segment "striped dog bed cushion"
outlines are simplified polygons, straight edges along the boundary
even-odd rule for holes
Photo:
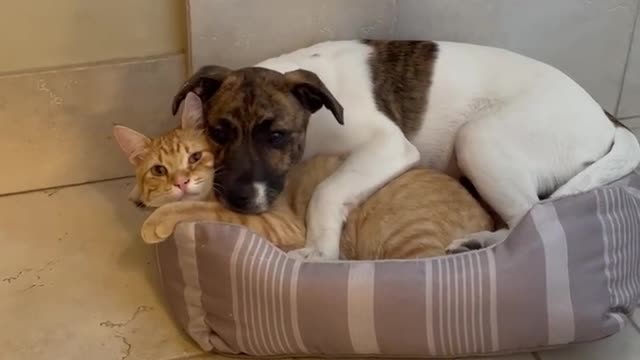
[[[424,260],[305,262],[290,258],[262,238],[242,227],[216,223],[185,223],[178,226],[172,239],[156,245],[159,267],[168,304],[187,333],[206,351],[259,356],[286,355],[434,357],[516,352],[600,339],[620,331],[640,299],[640,174],[636,172],[610,185],[584,194],[540,203],[533,208],[503,243],[484,250]]]

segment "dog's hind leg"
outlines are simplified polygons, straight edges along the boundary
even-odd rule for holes
[[[456,155],[459,167],[464,174],[473,184],[480,195],[502,219],[511,230],[533,205],[539,201],[537,179],[526,157],[518,151],[518,145],[513,138],[506,137],[498,128],[499,124],[481,118],[477,123],[468,123],[460,129],[456,141]],[[446,250],[450,253],[456,253],[490,246],[505,239],[509,232],[506,228],[497,231],[472,234],[453,242]]]

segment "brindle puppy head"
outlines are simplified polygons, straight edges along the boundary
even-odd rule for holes
[[[324,106],[331,111],[339,123],[343,124],[343,108],[315,74],[302,69],[282,74],[268,69],[252,67],[233,71],[219,66],[206,66],[196,72],[175,96],[172,109],[175,114],[187,93],[192,91],[199,95],[204,104],[203,110],[208,126],[208,135],[216,144],[214,152],[218,167],[216,172],[214,189],[218,198],[229,207],[239,212],[256,213],[266,211],[283,189],[288,170],[301,159],[304,150],[307,125],[310,115]]]

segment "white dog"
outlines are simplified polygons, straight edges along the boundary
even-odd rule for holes
[[[640,146],[632,133],[607,117],[597,102],[572,79],[551,66],[502,49],[452,42],[336,41],[322,43],[267,60],[253,67],[233,71],[215,66],[206,67],[197,72],[175,97],[174,112],[188,91],[194,91],[202,97],[213,140],[225,147],[242,145],[244,152],[224,164],[231,174],[242,165],[244,172],[231,178],[231,183],[248,185],[238,194],[220,194],[223,199],[235,199],[236,209],[248,212],[264,211],[270,204],[268,194],[280,192],[277,184],[289,167],[271,171],[265,164],[289,153],[287,166],[300,160],[295,151],[303,150],[303,157],[331,153],[350,154],[343,166],[316,188],[309,207],[307,246],[294,254],[309,259],[337,259],[339,254],[339,240],[343,222],[349,210],[391,179],[416,164],[442,170],[454,176],[464,175],[511,229],[543,195],[562,196],[589,190],[617,179],[633,170],[640,162]],[[456,242],[452,251],[464,250],[468,239],[476,239],[485,247],[505,237],[505,230],[495,233],[476,234]],[[297,106],[312,114],[306,132],[291,129],[293,122],[290,111]],[[272,115],[261,129],[261,121],[251,107]],[[230,110],[232,95],[243,98],[241,109]],[[293,134],[301,133],[303,143],[296,147]],[[278,91],[292,92],[284,96],[274,96]],[[267,143],[260,140],[265,127]]]

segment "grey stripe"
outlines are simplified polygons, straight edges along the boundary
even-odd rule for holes
[[[281,328],[285,347],[288,353],[295,353],[301,351],[294,346],[294,335],[292,315],[291,304],[292,295],[290,293],[291,285],[290,287],[292,271],[294,265],[294,261],[288,258],[284,258],[281,272],[277,282],[279,282],[278,289],[278,293],[280,294],[279,309],[281,317]]]
[[[559,222],[555,209],[550,203],[532,208],[530,214],[544,246],[547,284],[547,303],[549,327],[548,332],[550,345],[569,343],[575,339],[575,326],[573,308],[571,301],[570,286],[568,267],[568,253],[565,234],[563,229]]]
[[[530,216],[526,216],[512,232],[507,240],[502,244],[496,247],[496,270],[498,321],[499,349],[520,349],[529,347],[533,344],[546,344],[548,338],[547,307],[546,280],[544,251],[540,237]]]
[[[496,353],[499,349],[498,329],[497,310],[497,283],[496,264],[493,249],[486,250],[488,262],[489,287],[490,297],[489,295],[490,308],[489,317],[490,315],[491,337],[491,351]]]
[[[604,260],[605,249],[602,238],[603,228],[595,215],[598,210],[594,193],[590,193],[570,200],[558,201],[554,203],[555,209],[564,231],[568,247],[568,258],[572,304],[574,309],[575,335],[577,342],[595,339],[602,335],[601,319],[609,310],[609,293],[607,289],[607,280],[603,270],[605,269]],[[595,238],[586,237],[590,235]]]
[[[189,321],[187,310],[187,306],[184,300],[184,282],[178,259],[178,253],[174,237],[156,245],[156,254],[158,258],[158,266],[161,270],[160,274],[162,278],[163,290],[166,300],[169,306],[173,311],[174,315],[186,332]],[[207,340],[201,336],[199,339],[193,338],[198,343]],[[202,334],[188,334],[192,336],[199,336]]]
[[[286,353],[287,351],[285,344],[285,335],[283,327],[284,322],[282,313],[278,310],[280,305],[281,307],[283,294],[279,285],[279,279],[281,278],[284,265],[285,256],[280,252],[276,257],[276,258],[271,276],[270,288],[272,289],[270,300],[271,300],[271,312],[274,318],[272,323],[273,329],[268,329],[273,332],[275,338],[276,348],[278,353]]]
[[[301,352],[307,353],[308,351],[303,341],[300,328],[299,315],[299,306],[298,302],[299,294],[299,276],[300,272],[301,262],[297,261],[293,264],[291,275],[290,287],[291,311],[291,323],[292,325],[294,338],[298,348]]]
[[[429,277],[430,273],[425,275],[425,265],[430,262],[398,261],[396,262],[371,262],[375,267],[375,273],[373,290],[376,339],[380,353],[402,356],[409,356],[413,354],[423,354],[433,351],[433,347],[428,344],[428,338],[434,336],[426,329],[433,325],[428,319],[427,311],[431,310],[426,303],[425,297],[433,295],[429,292],[430,284],[425,284],[425,276]],[[416,318],[424,318],[426,321],[416,321]]]
[[[232,288],[230,271],[232,267],[230,263],[231,259],[228,254],[232,253],[238,239],[245,230],[241,227],[225,225],[216,225],[209,223],[196,223],[194,240],[196,252],[196,262],[199,275],[200,285],[203,295],[201,299],[203,309],[207,311],[205,322],[212,330],[209,341],[217,351],[234,353],[238,350],[236,325],[233,307],[233,298],[229,296]],[[215,308],[219,312],[212,312],[207,310]]]

